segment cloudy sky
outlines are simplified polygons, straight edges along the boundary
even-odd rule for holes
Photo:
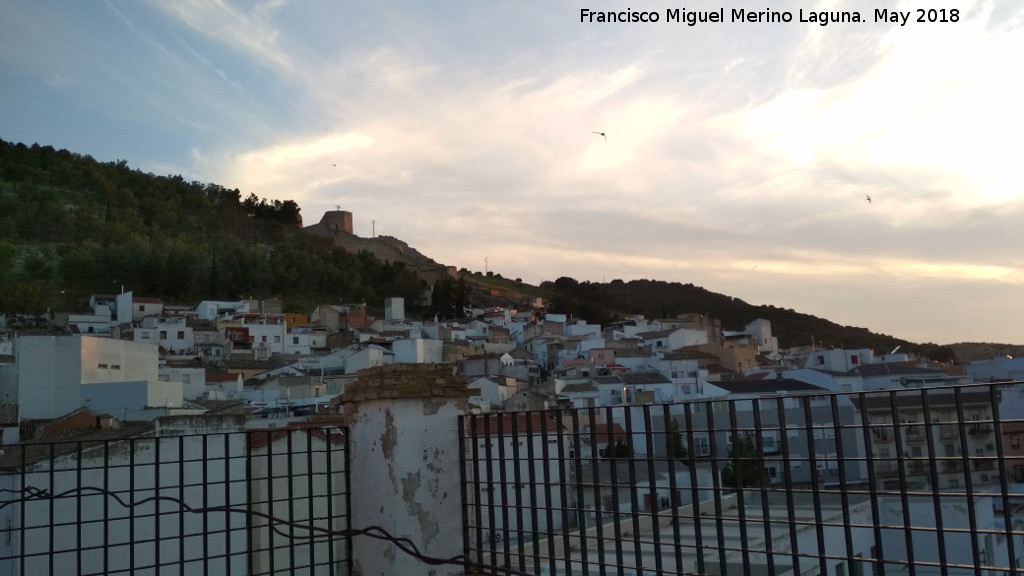
[[[991,341],[1024,344],[1024,186],[1021,174],[1024,127],[1024,4],[1013,0],[884,1],[814,0],[689,2],[688,11],[725,10],[726,23],[666,23],[665,11],[681,4],[667,0],[380,2],[356,0],[112,0],[85,2],[0,0],[0,139],[50,145],[159,174],[171,174],[299,203],[307,225],[336,205],[355,214],[355,233],[395,235],[441,263],[518,277],[534,284],[563,275],[590,281],[646,278],[694,284],[757,304],[772,304],[916,341]],[[582,9],[657,11],[659,23],[580,23]],[[766,4],[793,14],[791,23],[728,22],[733,9],[763,10]],[[866,22],[821,25],[799,22],[801,12],[856,10]],[[957,22],[916,22],[919,7],[957,10]],[[911,12],[906,26],[873,21],[877,6]]]

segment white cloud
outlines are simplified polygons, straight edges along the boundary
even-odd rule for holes
[[[1024,204],[1015,170],[1018,136],[1024,128],[1024,80],[1013,71],[1024,48],[1021,10],[999,2],[954,0],[964,19],[955,25],[847,25],[595,26],[579,23],[574,9],[538,3],[471,10],[427,10],[414,3],[386,8],[354,2],[316,8],[302,2],[151,2],[153,14],[143,14],[131,4],[114,4],[141,47],[138,62],[114,59],[106,72],[133,95],[123,109],[157,111],[156,117],[134,121],[155,141],[170,122],[177,127],[180,159],[205,179],[261,196],[297,200],[308,224],[336,204],[356,213],[356,232],[367,236],[375,219],[377,232],[400,237],[437,260],[474,269],[485,254],[501,274],[536,281],[567,275],[590,280],[645,277],[691,282],[757,302],[843,314],[846,324],[923,325],[927,314],[951,307],[983,313],[990,308],[963,296],[984,285],[1000,296],[1021,277],[1019,218]],[[826,0],[804,9],[862,9],[870,19],[870,5]],[[911,293],[919,289],[933,291],[917,311]],[[989,320],[994,332],[1007,314]],[[62,69],[50,69],[47,78],[61,78]]]

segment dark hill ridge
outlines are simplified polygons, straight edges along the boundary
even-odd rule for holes
[[[129,168],[126,161],[98,162],[94,158],[47,146],[15,144],[0,141],[0,314],[81,309],[91,293],[107,293],[113,284],[172,303],[247,297],[275,297],[283,299],[286,311],[306,313],[320,302],[366,301],[372,308],[381,308],[385,296],[405,296],[408,314],[431,318],[435,312],[421,297],[436,280],[452,274],[453,268],[436,262],[394,237],[359,238],[338,213],[324,214],[329,221],[302,228],[299,207],[292,201],[268,201],[217,185],[186,181],[182,176],[157,176]],[[521,306],[539,296],[551,301],[550,310],[601,323],[638,313],[654,319],[692,312],[718,317],[726,330],[735,330],[758,318],[768,319],[783,346],[808,345],[869,348],[886,352],[898,345],[943,361],[953,359],[952,350],[931,344],[921,345],[774,306],[757,306],[689,284],[645,280],[593,283],[564,278],[537,287],[491,274],[462,271],[470,287],[471,304]]]
[[[950,362],[956,360],[952,349],[934,344],[917,344],[887,335],[873,333],[866,328],[843,326],[815,316],[769,305],[752,305],[742,300],[713,292],[695,285],[652,280],[614,281],[607,283],[578,282],[570,278],[561,278],[543,285],[554,292],[551,311],[566,312],[585,318],[602,318],[606,321],[620,314],[641,314],[649,318],[672,318],[684,313],[700,313],[720,319],[724,330],[737,331],[753,320],[763,318],[772,322],[772,332],[779,340],[781,347],[814,346],[821,348],[868,348],[880,353],[888,352],[899,345],[904,352],[914,352],[937,361]]]

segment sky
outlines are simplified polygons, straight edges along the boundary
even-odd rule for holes
[[[1014,0],[881,1],[839,0],[692,0],[685,11],[723,13],[725,22],[669,22],[666,10],[684,8],[672,0],[377,2],[357,0],[98,0],[90,2],[0,0],[0,139],[62,148],[158,174],[214,183],[263,197],[298,201],[306,226],[337,207],[353,213],[355,234],[396,236],[440,263],[537,283],[567,275],[581,281],[649,279],[690,283],[755,304],[770,304],[918,342],[1024,342],[1024,182],[1020,175],[1024,121],[1024,4]],[[659,22],[580,22],[582,10],[654,12]],[[733,10],[765,10],[765,4],[791,15],[791,22],[734,22]],[[857,12],[863,22],[800,22],[824,11]],[[878,7],[910,14],[905,24],[874,21]]]

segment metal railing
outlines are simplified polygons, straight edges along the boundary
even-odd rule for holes
[[[462,450],[466,556],[476,562],[507,567],[512,573],[545,575],[670,574],[868,575],[873,574],[1017,574],[1024,549],[1024,487],[1010,482],[1014,465],[1024,464],[1024,455],[1009,454],[1003,426],[1020,424],[1024,392],[1016,383],[874,392],[717,398],[667,405],[621,406],[465,416]],[[918,442],[907,442],[903,430],[910,428]]]
[[[347,532],[349,503],[345,434],[338,428],[310,428],[196,435],[10,445],[0,459],[0,574],[349,574],[350,544]]]

